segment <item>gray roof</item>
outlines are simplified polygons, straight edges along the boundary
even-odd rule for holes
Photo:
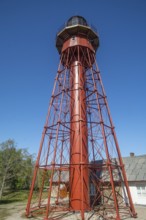
[[[65,183],[69,181],[69,171],[63,171],[60,173],[58,172],[60,171],[56,171],[54,174],[53,179],[54,184],[56,181],[56,183],[60,182],[61,183]],[[60,175],[60,178],[59,176]]]
[[[146,155],[141,155],[139,156],[133,156],[127,157],[123,157],[123,163],[125,164],[125,168],[127,176],[128,181],[146,181]]]
[[[123,162],[125,166],[126,173],[128,181],[146,181],[146,155],[141,155],[139,156],[135,156],[123,157]],[[65,183],[69,181],[69,171],[62,171],[60,177],[60,182],[59,179],[59,171],[57,171],[54,173],[53,182],[56,182]],[[97,175],[100,179],[100,176],[105,174],[105,171],[101,172],[102,171],[98,172],[97,171]],[[97,160],[99,161],[95,161],[99,164],[100,163],[101,165],[102,161],[103,160]],[[118,180],[117,177],[114,179]],[[106,177],[107,179],[107,176]]]

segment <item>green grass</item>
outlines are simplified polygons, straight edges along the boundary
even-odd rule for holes
[[[24,201],[24,202],[28,199],[28,195],[29,191],[27,190],[20,190],[22,191],[8,192],[10,191],[5,192],[3,196],[2,195],[2,200],[0,200],[0,204],[6,204],[15,202]]]

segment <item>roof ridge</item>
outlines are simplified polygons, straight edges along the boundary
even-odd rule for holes
[[[146,157],[146,154],[142,154],[144,155],[140,155],[128,156],[124,156],[121,158],[133,158],[142,157]]]

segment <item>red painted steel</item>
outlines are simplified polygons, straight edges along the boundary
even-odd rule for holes
[[[111,219],[120,220],[130,217],[137,217],[133,203],[120,151],[105,92],[95,57],[96,50],[99,44],[98,36],[87,24],[83,18],[79,16],[75,16],[70,19],[66,26],[57,36],[57,47],[60,54],[60,61],[54,85],[45,125],[43,131],[38,156],[36,162],[26,210],[26,217],[43,215],[45,220],[52,219],[64,219],[68,212],[71,216],[75,211],[79,219],[94,219],[101,218],[105,220]]]
[[[70,137],[70,170],[70,205],[72,210],[89,210],[89,174],[87,165],[88,163],[88,150],[87,133],[86,110],[86,104],[85,99],[86,101],[85,80],[85,72],[82,64],[79,59],[78,61],[74,61],[71,65],[70,77],[71,99],[70,107],[71,127],[72,131]]]
[[[95,52],[94,48],[93,47],[87,38],[80,36],[81,37],[77,36],[73,36],[73,37],[65,41],[62,48],[62,53],[66,51],[65,50],[69,48],[70,47],[80,46],[88,48],[93,52]]]

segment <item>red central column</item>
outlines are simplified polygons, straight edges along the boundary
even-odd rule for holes
[[[85,79],[84,68],[82,64],[78,61],[74,61],[71,65],[70,72],[70,79],[71,99],[70,104],[71,124],[71,128],[70,143],[71,147],[70,152],[70,202],[70,208],[77,211],[82,211],[83,214],[85,210],[89,210],[89,183],[88,166],[87,168],[88,160],[88,150],[87,133],[86,110],[86,103],[85,99],[86,95],[85,88]]]

